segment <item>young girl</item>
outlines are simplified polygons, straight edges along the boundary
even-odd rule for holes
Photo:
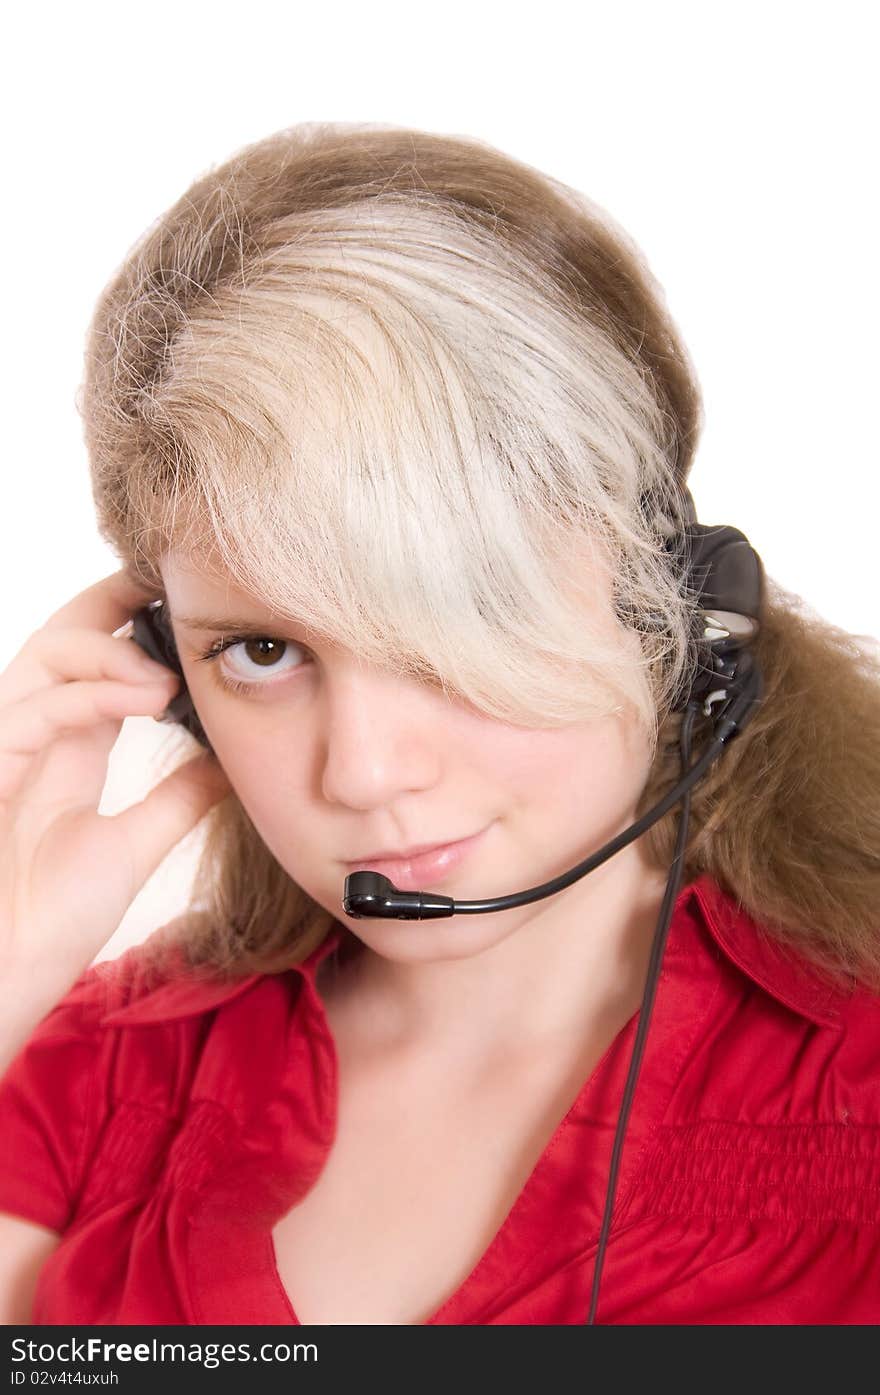
[[[869,645],[824,622],[767,577],[748,650],[763,686],[747,722],[680,804],[553,894],[488,913],[416,919],[349,914],[342,897],[352,873],[373,869],[401,890],[463,900],[499,898],[558,879],[654,809],[710,740],[716,710],[681,703],[697,682],[700,591],[680,549],[701,409],[695,376],[659,288],[623,230],[576,192],[477,141],[380,126],[301,125],[247,148],[194,184],[132,250],[100,299],[88,339],[82,404],[100,531],[124,565],[51,615],[0,676],[0,924],[3,973],[0,1206],[0,1309],[6,1323],[865,1323],[880,1320],[880,661]],[[178,717],[180,764],[139,804],[111,818],[97,816],[110,753],[126,715]],[[188,911],[115,960],[92,964],[148,876],[203,817],[207,835]],[[157,667],[134,639],[162,615],[168,645]],[[669,885],[676,894],[649,1016],[652,965]],[[640,1025],[650,1022],[630,1106],[624,1107]]]

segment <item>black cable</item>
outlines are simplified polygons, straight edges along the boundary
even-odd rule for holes
[[[615,1197],[617,1177],[630,1110],[638,1077],[656,991],[660,967],[682,874],[690,812],[691,785],[688,784],[683,795],[675,849],[660,915],[654,937],[636,1037],[632,1053],[614,1140],[603,1217],[594,1265],[590,1310],[585,1325],[593,1325],[597,1309],[600,1283]],[[683,781],[689,769],[692,727],[700,705],[692,701],[687,707],[680,729],[681,776]]]

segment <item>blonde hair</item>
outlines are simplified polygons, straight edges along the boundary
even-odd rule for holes
[[[81,402],[100,532],[137,576],[161,591],[160,559],[169,548],[189,550],[332,644],[356,643],[362,659],[442,689],[505,721],[543,728],[626,711],[645,729],[656,757],[643,808],[676,779],[678,715],[671,700],[693,671],[692,597],[667,548],[702,421],[697,379],[656,282],[627,234],[585,196],[476,140],[383,126],[328,123],[298,125],[245,148],[197,181],[136,244],[98,301],[89,334]],[[694,796],[685,880],[707,870],[822,970],[880,982],[877,918],[880,834],[880,661],[768,580],[767,618],[757,649],[768,681],[765,707]],[[212,810],[184,934],[190,961],[234,974],[279,971],[310,952],[334,922],[279,866],[233,795]],[[653,861],[669,865],[676,813],[645,835]]]

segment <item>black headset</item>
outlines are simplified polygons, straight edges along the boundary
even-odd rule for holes
[[[679,736],[680,778],[671,790],[631,826],[579,864],[550,881],[522,892],[484,900],[460,901],[428,892],[400,892],[387,877],[373,871],[356,871],[345,878],[342,906],[347,915],[357,918],[427,919],[504,910],[537,901],[568,887],[640,836],[680,801],[682,806],[673,859],[654,936],[640,1016],[613,1144],[603,1218],[595,1257],[590,1307],[585,1325],[594,1323],[625,1132],[640,1067],[670,922],[682,875],[689,823],[691,790],[750,719],[763,698],[763,677],[751,647],[763,619],[765,588],[762,561],[743,533],[731,527],[698,524],[691,492],[681,486],[664,543],[672,566],[681,567],[693,608],[691,681],[674,696],[670,710],[683,713]],[[171,626],[162,601],[158,599],[134,615],[132,639],[153,658],[173,669],[184,683],[180,691],[157,720],[181,723],[204,747],[211,748],[186,686]],[[691,736],[698,712],[711,720],[711,735],[701,755],[691,764]]]

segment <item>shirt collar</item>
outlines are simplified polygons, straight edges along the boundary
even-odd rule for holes
[[[680,891],[672,923],[685,908],[696,904],[713,942],[744,975],[782,1004],[821,1026],[837,1026],[849,993],[834,986],[777,941],[745,910],[740,901],[706,873]],[[163,1022],[210,1010],[241,995],[264,976],[258,973],[236,980],[177,977],[161,984],[123,1007],[107,1012],[100,1019],[101,1025],[122,1026]],[[351,929],[335,920],[324,940],[302,961],[289,968],[312,982],[322,961],[339,946],[356,939]],[[100,968],[104,974],[123,976],[128,963],[137,971],[137,945],[118,960]]]
[[[257,973],[234,980],[204,977],[196,979],[182,972],[180,976],[166,981],[124,1006],[105,1013],[100,1019],[101,1025],[122,1026],[163,1022],[210,1010],[239,996],[266,975]],[[291,965],[287,972],[296,972],[313,982],[320,964],[342,941],[354,939],[351,930],[335,920],[323,941],[301,962]],[[125,978],[123,966],[126,960],[136,969],[138,947],[136,946],[103,971],[120,980]],[[179,954],[173,962],[182,965],[183,959]]]
[[[703,874],[687,888],[698,904],[705,924],[717,946],[748,978],[781,1003],[811,1021],[823,1026],[840,1026],[842,1010],[853,994],[841,986],[836,986],[805,960],[797,955],[750,915],[737,896],[727,891],[708,874]]]

